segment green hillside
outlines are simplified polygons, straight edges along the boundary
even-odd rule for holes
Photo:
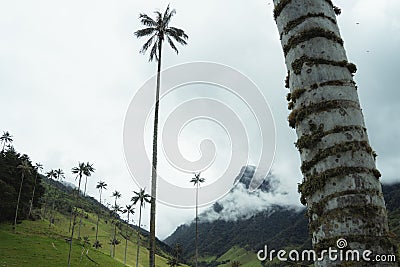
[[[34,164],[27,155],[19,153],[12,148],[0,151],[0,266],[67,266],[69,250],[69,239],[71,235],[72,215],[76,214],[76,220],[71,257],[71,266],[124,266],[125,246],[127,239],[127,266],[136,266],[138,228],[127,224],[120,216],[123,212],[123,207],[116,207],[111,211],[91,196],[84,196],[82,190],[79,194],[77,190],[56,180],[60,180],[64,173],[61,169],[48,171],[45,176],[41,174],[38,164]],[[174,252],[169,246],[157,240],[156,263],[158,267],[169,266],[167,262]],[[139,267],[148,266],[149,253],[147,248],[148,244],[148,232],[140,229],[140,248]],[[96,240],[96,226],[99,214],[98,240],[102,246],[96,249],[92,246]],[[110,245],[110,241],[114,239],[114,233],[118,244],[115,247],[115,255],[111,257],[114,247]],[[17,216],[15,217],[17,204]]]
[[[67,264],[69,245],[65,239],[68,237],[69,219],[64,215],[57,213],[55,215],[55,224],[49,227],[49,221],[45,220],[39,220],[33,221],[25,220],[18,224],[16,234],[12,230],[12,226],[8,223],[4,223],[0,224],[0,266],[61,266]],[[81,236],[88,236],[90,244],[87,244],[84,250],[83,245],[84,241],[74,240],[73,245],[71,266],[123,266],[125,242],[120,234],[118,238],[122,241],[116,248],[115,260],[110,257],[110,247],[109,242],[112,231],[111,226],[106,220],[101,220],[99,226],[99,240],[104,246],[97,250],[91,246],[95,238],[95,230],[92,229],[96,222],[94,214],[89,214],[88,218],[82,220]],[[128,242],[127,263],[128,266],[135,266],[136,262],[136,237],[132,237]],[[148,251],[143,241],[140,253],[139,266],[147,266],[148,258]],[[157,266],[167,266],[167,253],[162,253],[164,257],[157,255]],[[87,248],[89,251],[86,257]]]

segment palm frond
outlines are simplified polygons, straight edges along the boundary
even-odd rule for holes
[[[168,42],[173,50],[176,50],[174,51],[178,54],[179,51],[178,50],[170,37],[167,35],[167,38]]]
[[[137,196],[133,197],[132,196],[131,201],[132,201],[135,206],[138,201],[139,201],[139,197]]]
[[[142,24],[146,26],[156,27],[157,25],[157,24],[151,17],[146,14],[140,14],[139,17]]]
[[[144,54],[147,50],[152,44],[156,36],[155,33],[152,37],[151,36],[142,47],[140,51],[140,53]]]
[[[153,33],[157,30],[155,27],[148,27],[150,28],[145,28],[138,30],[135,32],[134,33],[135,36],[139,38],[142,37],[147,36]]]
[[[174,9],[170,11],[170,7],[168,4],[167,8],[164,13],[163,20],[163,24],[166,28],[167,27],[173,15],[174,16],[176,14],[176,10]]]
[[[162,13],[158,11],[153,12],[156,14],[156,22],[158,27],[160,27],[162,24],[162,20],[163,22],[162,17]]]
[[[186,39],[187,41],[188,37],[182,29],[179,29],[172,27],[166,29],[166,35],[171,37],[175,39],[176,41],[182,45],[186,45],[187,44]]]
[[[150,52],[149,61],[153,61],[154,57],[155,58],[157,62],[158,60],[157,50],[159,41],[157,39],[153,46]]]

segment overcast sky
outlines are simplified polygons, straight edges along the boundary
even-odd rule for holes
[[[75,182],[70,170],[81,161],[94,163],[97,172],[88,181],[89,195],[98,196],[95,186],[98,180],[105,180],[108,184],[107,201],[111,201],[111,192],[118,189],[122,194],[121,204],[127,203],[137,187],[131,177],[124,159],[123,144],[123,128],[126,111],[137,90],[155,73],[156,63],[148,63],[148,57],[138,53],[144,40],[135,39],[133,32],[142,27],[137,16],[142,12],[150,14],[155,10],[164,10],[169,1],[109,1],[104,0],[68,1],[41,0],[35,1],[20,0],[16,1],[0,1],[0,81],[1,103],[0,131],[9,131],[14,137],[14,145],[18,152],[29,154],[33,162],[42,162],[46,170],[61,168],[67,173],[66,181]],[[288,125],[284,82],[286,71],[278,34],[272,15],[273,5],[271,0],[242,1],[238,0],[221,0],[187,1],[170,1],[177,12],[170,25],[184,29],[189,36],[189,46],[179,48],[180,52],[178,56],[169,48],[164,49],[163,68],[187,62],[200,61],[216,62],[235,68],[250,78],[261,90],[268,101],[276,123],[276,154],[272,168],[281,183],[281,190],[289,192],[290,202],[298,203],[297,184],[301,180],[299,155],[293,144],[296,140],[295,133]],[[396,0],[363,0],[351,1],[339,0],[334,3],[343,9],[338,19],[349,61],[357,63],[358,71],[355,77],[371,143],[378,155],[377,164],[383,175],[382,181],[388,183],[400,180],[397,168],[400,164],[399,146],[400,132],[400,118],[397,114],[400,94],[396,79],[399,74],[400,20],[400,2]],[[194,209],[178,209],[158,204],[157,227],[157,236],[165,239],[179,224],[189,221],[194,215]],[[198,144],[182,141],[186,145],[185,149],[198,150]],[[148,216],[144,216],[144,225],[148,229]]]

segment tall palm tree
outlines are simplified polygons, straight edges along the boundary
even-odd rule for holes
[[[128,245],[128,233],[130,218],[130,214],[134,214],[135,213],[134,210],[135,209],[132,204],[128,204],[130,205],[126,205],[124,210],[122,211],[125,213],[127,213],[127,223],[125,239],[125,244],[124,261],[125,266],[126,264],[127,249]]]
[[[78,165],[77,167],[73,167],[71,171],[72,173],[77,175],[76,178],[77,180],[78,178],[78,187],[76,191],[73,192],[76,192],[74,199],[75,197],[75,201],[76,199],[80,194],[80,190],[81,182],[83,175],[85,175],[85,174],[87,170],[85,163],[81,162],[83,163],[78,163]],[[73,221],[71,229],[71,235],[69,239],[69,244],[68,263],[68,267],[70,266],[70,262],[72,249],[72,242],[74,234],[74,230],[75,228],[77,211],[75,206],[72,208],[74,209],[73,214]]]
[[[102,191],[105,190],[106,190],[107,184],[105,182],[101,181],[100,180],[96,186],[96,189],[99,189],[99,193],[100,205],[101,203]],[[99,222],[100,210],[97,215],[96,232],[96,239],[94,245],[97,248],[101,247],[101,245],[98,240],[98,232]]]
[[[32,168],[30,164],[27,160],[23,160],[21,164],[17,166],[21,173],[21,179],[18,196],[17,201],[16,209],[15,213],[14,226],[14,231],[16,231],[16,227],[17,221],[19,204],[21,195],[22,188],[24,180],[24,178],[26,175],[30,175],[31,173]]]
[[[158,125],[159,101],[160,83],[161,69],[162,49],[163,43],[166,39],[173,50],[178,54],[178,50],[174,42],[175,41],[182,45],[186,45],[188,37],[182,29],[169,26],[172,17],[176,12],[174,9],[170,10],[169,4],[168,6],[163,14],[158,11],[155,12],[156,16],[154,19],[145,14],[140,14],[139,18],[142,24],[147,27],[134,32],[135,36],[139,38],[144,37],[150,37],[145,43],[140,51],[143,55],[151,46],[149,60],[150,62],[154,59],[158,62],[157,71],[156,93],[155,100],[155,107],[153,137],[152,177],[151,196],[150,235],[150,267],[155,267],[155,220],[156,206],[157,162],[157,147]]]
[[[33,202],[36,188],[37,178],[39,174],[40,171],[43,170],[43,165],[39,163],[36,163],[34,167],[35,173],[34,188],[33,186],[32,196],[31,198],[29,210],[28,217],[29,218],[32,212]]]
[[[85,183],[84,192],[84,196],[86,196],[87,179],[87,178],[91,176],[92,173],[94,173],[95,169],[93,166],[93,164],[91,164],[88,162],[87,161],[85,168],[86,166],[86,170],[84,174],[85,174]]]
[[[94,169],[93,164],[91,164],[88,162],[87,162],[84,167],[85,182],[83,195],[84,197],[86,196],[87,182],[87,178],[91,176],[91,174],[95,171],[95,167]],[[79,224],[78,233],[78,239],[82,238],[81,237],[81,233],[82,217],[82,211],[80,214]]]
[[[61,179],[65,178],[65,175],[63,171],[64,170],[58,169],[54,171],[56,176],[57,181],[58,180],[63,180]]]
[[[138,202],[139,204],[139,219],[138,223],[137,242],[137,250],[136,267],[138,267],[139,257],[140,240],[141,220],[141,215],[142,207],[144,207],[145,203],[151,203],[151,201],[149,200],[151,197],[150,195],[145,193],[145,189],[141,189],[137,192],[138,191],[134,191],[135,196],[134,197],[133,196],[131,200],[135,206]]]
[[[321,250],[336,246],[336,241],[340,238],[346,238],[350,250],[363,250],[367,248],[377,254],[393,253],[393,246],[389,240],[387,213],[379,179],[380,173],[376,168],[375,153],[370,146],[353,76],[357,69],[353,63],[348,62],[336,18],[340,11],[330,0],[274,0],[274,16],[280,36],[288,74],[285,86],[291,90],[288,96],[289,107],[292,111],[289,116],[289,125],[296,130],[298,137],[296,146],[299,150],[302,162],[301,168],[304,178],[299,187],[302,203],[307,206],[309,221],[309,228],[312,235],[312,242],[315,249]],[[315,263],[316,266],[331,266],[341,264],[340,260],[332,260],[325,256],[322,260]],[[363,262],[356,262],[351,266],[364,266]]]
[[[115,242],[117,241],[116,234],[116,230],[118,221],[117,220],[118,216],[118,212],[122,210],[121,209],[117,203],[117,199],[121,198],[121,195],[119,191],[114,191],[112,195],[115,199],[114,203],[114,207],[113,207],[115,219],[114,222],[114,228],[112,240],[113,241],[112,243],[113,247],[112,252],[112,257],[115,257],[115,246],[120,243]]]
[[[57,175],[56,171],[52,169],[46,173],[46,177],[49,179],[57,179]],[[46,200],[46,206],[49,205],[51,204],[47,202],[49,201],[47,200],[52,200],[52,204],[53,203],[52,207],[54,210],[54,193],[52,193],[51,194],[50,189],[47,194],[48,197],[46,197],[50,199]],[[50,207],[50,214],[49,223],[49,227],[51,226],[52,220],[52,211],[53,211]],[[44,217],[46,214],[46,210],[44,210]]]
[[[198,192],[200,185],[200,184],[205,182],[205,178],[200,177],[201,173],[200,172],[196,174],[193,174],[196,176],[194,177],[189,181],[195,186],[196,186],[196,207],[195,230],[196,231],[195,236],[195,266],[197,267],[198,265]]]
[[[56,179],[57,177],[57,172],[56,174],[55,170],[51,169],[53,170],[51,170],[46,173],[46,177],[49,179]]]
[[[59,169],[55,170],[51,170],[49,174],[50,175],[49,179],[53,178],[56,180],[61,181],[65,176],[63,170]],[[56,191],[53,195],[52,207],[50,220],[49,227],[51,227],[51,225],[53,222],[54,221],[53,214],[55,210],[55,202],[58,195]]]
[[[2,141],[2,152],[4,152],[5,145],[7,144],[11,144],[13,142],[12,135],[7,131],[6,130],[0,138],[1,143]]]

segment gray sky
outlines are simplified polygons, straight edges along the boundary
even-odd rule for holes
[[[43,162],[46,171],[53,168],[62,168],[67,174],[67,181],[74,182],[70,169],[80,161],[93,162],[97,173],[88,181],[89,195],[98,196],[94,186],[100,179],[108,182],[107,200],[111,201],[111,191],[119,190],[123,197],[120,203],[127,203],[137,187],[131,178],[124,159],[122,139],[125,114],[132,98],[140,86],[155,73],[156,63],[148,63],[148,57],[137,53],[145,40],[137,40],[132,33],[141,27],[137,16],[141,12],[150,14],[157,9],[164,10],[169,1],[114,1],[95,0],[63,2],[47,0],[21,1],[2,1],[0,11],[0,78],[1,106],[0,131],[9,131],[14,137],[14,145],[19,152],[29,154],[34,162]],[[170,48],[164,49],[163,68],[191,61],[209,61],[228,65],[242,72],[255,82],[264,94],[269,103],[275,119],[277,138],[275,160],[272,169],[281,182],[281,189],[289,193],[290,203],[299,198],[297,194],[297,183],[301,180],[299,155],[293,144],[296,139],[294,131],[288,126],[284,82],[286,73],[283,56],[275,23],[272,17],[272,1],[207,0],[203,1],[190,1],[179,0],[169,2],[178,11],[171,24],[184,29],[189,36],[189,46],[179,48],[180,52],[177,57]],[[338,19],[349,60],[357,65],[358,71],[355,77],[371,143],[378,154],[377,163],[383,175],[382,181],[388,183],[400,180],[396,169],[400,164],[399,146],[400,132],[400,119],[397,115],[399,91],[394,81],[399,73],[400,21],[400,2],[393,0],[374,1],[370,0],[347,1],[339,0],[334,3],[343,9]],[[194,209],[184,210],[158,205],[157,234],[160,238],[166,237],[180,224],[193,218]],[[148,219],[145,215],[144,221],[147,229]],[[199,150],[196,143],[193,148]]]

